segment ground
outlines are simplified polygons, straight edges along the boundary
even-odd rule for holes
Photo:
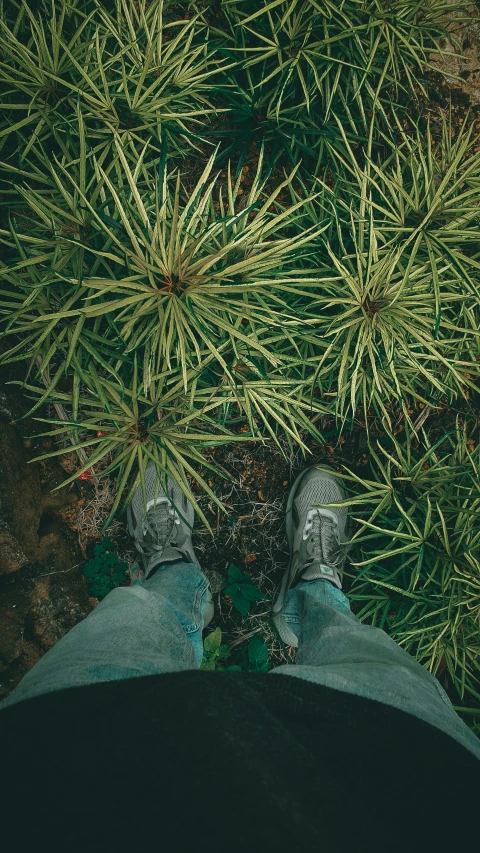
[[[28,437],[34,430],[31,422],[17,420],[23,413],[24,403],[16,387],[4,385],[0,394],[0,698],[9,693],[20,679],[61,636],[89,613],[97,602],[90,600],[82,575],[84,557],[72,522],[81,508],[82,496],[77,488],[56,492],[51,490],[64,479],[62,467],[57,463],[29,464],[29,459],[39,451],[40,441],[33,441]]]
[[[82,568],[101,532],[114,498],[110,482],[82,481],[58,491],[52,491],[78,463],[72,453],[61,462],[56,459],[30,464],[30,459],[49,449],[49,439],[33,439],[40,426],[31,419],[21,419],[27,407],[19,388],[6,382],[21,375],[10,369],[0,375],[0,698],[4,698],[47,650],[99,603],[89,596]],[[320,425],[327,440],[323,447],[308,440],[309,452],[306,459],[300,450],[293,455],[285,445],[283,454],[274,444],[241,445],[213,450],[211,456],[226,478],[211,480],[229,512],[225,516],[203,496],[202,505],[215,536],[197,525],[194,544],[211,583],[216,605],[213,627],[221,626],[224,640],[236,651],[255,633],[261,632],[268,642],[272,663],[277,664],[292,656],[290,650],[281,648],[269,624],[269,605],[288,558],[284,530],[284,510],[289,487],[297,472],[307,464],[324,461],[338,469],[343,462],[360,472],[367,459],[363,430],[355,430],[329,445],[329,434],[336,434],[333,422]],[[446,83],[438,76],[438,103],[424,105],[434,119],[439,109],[445,109],[452,94],[454,121],[460,126],[470,105],[477,119],[480,109],[480,3],[460,32],[468,60],[462,63],[454,57],[441,60],[444,71],[463,78],[462,84],[451,77]],[[252,614],[242,619],[222,591],[230,562],[249,574],[265,596],[253,605]],[[124,517],[120,516],[107,531],[122,558],[132,566],[136,558],[127,534]],[[429,415],[431,424],[440,433],[454,412]]]

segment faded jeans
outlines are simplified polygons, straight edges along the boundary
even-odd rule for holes
[[[118,588],[109,593],[91,614],[63,637],[25,676],[1,708],[47,692],[99,682],[186,670],[198,669],[202,659],[202,634],[205,613],[211,606],[211,596],[206,577],[196,565],[178,562],[160,566],[154,575],[131,586]],[[480,759],[480,742],[457,715],[447,695],[437,680],[394,642],[383,630],[364,625],[351,613],[348,601],[344,594],[327,580],[320,579],[299,584],[288,593],[284,612],[286,621],[299,639],[296,663],[275,667],[268,675],[289,675],[391,705],[415,716],[444,731]]]

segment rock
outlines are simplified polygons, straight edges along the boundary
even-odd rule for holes
[[[18,541],[9,528],[6,522],[0,519],[0,575],[15,572],[28,562],[26,555]]]
[[[212,594],[215,594],[219,592],[224,588],[226,581],[224,576],[218,572],[214,570],[206,570],[205,573],[210,584]]]
[[[42,650],[47,651],[66,633],[87,615],[91,609],[86,585],[81,577],[77,577],[74,583],[70,582],[66,585],[60,576],[53,575],[39,578],[33,580],[31,588],[31,606],[26,621],[26,632],[31,640],[38,644]]]
[[[14,660],[8,666],[0,665],[0,700],[6,697],[10,693],[23,677],[38,661],[43,654],[35,644],[25,639],[24,637],[22,645],[22,652],[20,656]]]

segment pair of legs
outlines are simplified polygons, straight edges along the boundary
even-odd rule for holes
[[[162,565],[147,579],[128,587],[114,589],[86,619],[71,630],[32,669],[4,702],[3,707],[51,691],[111,680],[197,669],[202,659],[202,632],[206,616],[211,612],[211,597],[207,580],[197,564],[178,561]],[[297,662],[275,668],[266,677],[286,675],[297,677],[388,704],[414,715],[449,734],[480,758],[480,742],[459,718],[438,681],[381,630],[364,625],[351,613],[348,601],[342,592],[328,580],[318,578],[299,583],[288,591],[283,611],[285,622],[298,638]]]
[[[295,664],[277,667],[264,677],[290,675],[399,708],[443,730],[480,758],[480,742],[461,721],[437,680],[381,630],[363,625],[351,612],[348,601],[341,590],[343,571],[350,537],[349,520],[342,483],[332,470],[314,466],[301,473],[293,485],[287,502],[286,529],[290,550],[289,563],[273,607],[273,621],[283,641],[298,648]],[[197,669],[201,663],[203,650],[202,631],[214,615],[210,589],[196,557],[191,536],[194,520],[193,507],[174,478],[167,481],[163,489],[153,463],[145,471],[145,490],[137,489],[128,511],[128,527],[143,561],[144,575],[134,586],[114,589],[85,620],[73,628],[34,666],[4,703],[3,707],[44,693],[99,682]]]

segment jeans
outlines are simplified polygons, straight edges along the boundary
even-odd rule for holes
[[[206,577],[196,565],[179,562],[163,565],[147,580],[111,591],[90,615],[70,631],[27,673],[13,692],[2,704],[2,708],[47,692],[99,682],[194,669],[200,666],[203,651],[202,636],[205,614],[211,611],[211,595]],[[327,580],[320,579],[301,583],[289,591],[285,607],[285,619],[299,639],[296,663],[275,667],[268,675],[289,675],[391,705],[413,715],[442,730],[480,758],[480,742],[457,715],[446,693],[436,679],[393,641],[383,630],[364,625],[351,613],[348,601],[343,593]]]

